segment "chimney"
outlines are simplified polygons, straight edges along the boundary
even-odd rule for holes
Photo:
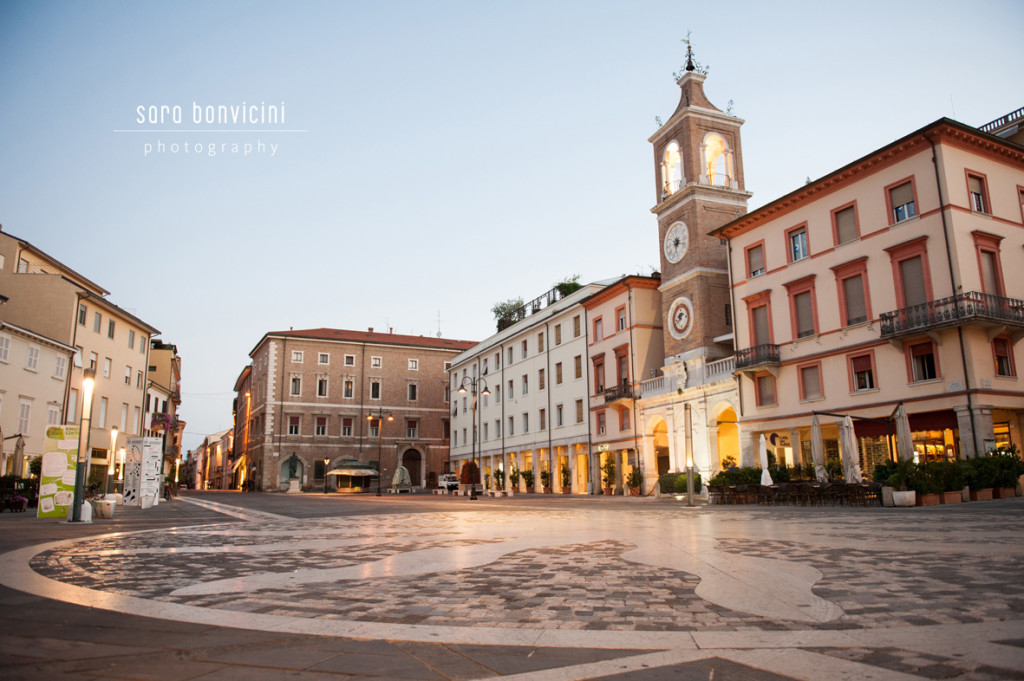
[[[368,333],[373,333],[373,327],[369,327],[368,329]]]
[[[389,327],[389,334],[393,334],[393,327]]]

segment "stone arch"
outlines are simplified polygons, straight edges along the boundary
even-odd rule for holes
[[[732,153],[727,141],[718,133],[711,132],[705,135],[701,148],[703,182],[715,186],[723,186],[728,187],[732,185],[733,170]]]
[[[300,484],[304,480],[305,470],[305,462],[293,452],[290,456],[283,458],[280,464],[279,471],[280,489],[287,490],[289,486],[289,479],[294,478],[300,480]],[[294,475],[291,474],[293,459],[295,462]]]
[[[401,459],[401,465],[408,470],[412,486],[417,487],[422,487],[425,475],[424,467],[425,457],[415,448],[410,447],[403,452]]]
[[[668,195],[674,194],[680,190],[684,184],[685,180],[680,146],[677,141],[673,140],[666,147],[663,154],[662,165],[662,176],[663,194]]]
[[[737,411],[735,405],[727,401],[723,401],[714,405],[710,412],[713,416],[708,423],[708,429],[715,435],[709,439],[715,450],[711,463],[714,470],[720,470],[725,467],[722,462],[730,457],[739,465],[741,460]]]
[[[655,415],[647,422],[647,434],[651,439],[651,446],[658,476],[668,472],[671,466],[670,435],[667,421],[663,417]]]

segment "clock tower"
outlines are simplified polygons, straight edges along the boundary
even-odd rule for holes
[[[742,120],[715,107],[705,96],[703,86],[706,76],[694,63],[691,48],[688,44],[686,65],[677,82],[681,90],[681,99],[673,114],[648,141],[653,145],[657,203],[651,211],[657,216],[662,283],[660,287],[664,326],[665,368],[701,357],[706,363],[733,354],[731,301],[729,288],[727,246],[708,233],[744,214],[750,194],[744,190],[740,136]]]

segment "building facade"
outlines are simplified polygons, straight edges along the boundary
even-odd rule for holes
[[[144,427],[142,415],[147,381],[149,340],[158,330],[110,301],[106,290],[26,241],[0,230],[0,289],[8,299],[3,308],[3,319],[32,332],[75,348],[62,401],[62,420],[66,423],[79,423],[82,412],[82,383],[85,368],[93,368],[96,375],[91,415],[90,442],[91,450],[89,483],[101,483],[105,475],[110,450],[116,451],[125,446],[127,437],[141,435]],[[118,427],[117,438],[112,447],[111,430]]]
[[[563,294],[556,288],[524,305],[498,333],[456,357],[451,366],[449,387],[452,393],[452,461],[455,471],[476,458],[486,486],[494,486],[496,475],[503,489],[511,489],[511,470],[532,471],[537,492],[545,486],[557,493],[593,493],[598,481],[598,460],[592,455],[590,425],[590,400],[587,311],[581,302],[603,289],[611,282],[597,282]],[[526,480],[520,476],[519,491],[526,491]],[[474,416],[474,382],[476,407]]]
[[[163,472],[167,480],[174,480],[175,472],[180,467],[182,437],[186,424],[179,417],[179,410],[181,403],[180,381],[181,377],[181,358],[178,354],[176,345],[153,338],[149,358],[147,389],[144,410],[144,435],[162,438],[163,464]]]
[[[821,417],[826,454],[839,457],[837,421],[848,414],[854,417],[861,469],[866,474],[892,454],[887,419],[901,402],[908,413],[918,461],[960,459],[1023,441],[1024,392],[1018,376],[1024,335],[1024,280],[1016,274],[1024,265],[1024,148],[1010,141],[943,118],[719,228],[714,234],[729,240],[740,381],[743,458],[751,460],[754,438],[764,432],[780,461],[807,463],[810,457],[810,422],[815,412]]]
[[[254,465],[258,490],[287,490],[291,477],[298,480],[301,489],[325,489],[325,473],[341,469],[340,463],[354,461],[379,467],[386,487],[399,464],[408,470],[414,486],[424,487],[436,484],[436,476],[445,470],[449,454],[449,417],[447,365],[457,354],[472,346],[471,342],[420,336],[321,328],[267,333],[251,351],[251,375],[236,382],[236,430],[241,408],[247,413],[248,436],[240,450],[250,471]],[[333,489],[351,489],[352,481],[345,475],[334,475]]]

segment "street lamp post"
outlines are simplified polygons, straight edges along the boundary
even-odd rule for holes
[[[382,407],[379,407],[376,416],[372,413],[367,416],[367,420],[369,421],[372,427],[373,421],[376,420],[378,429],[378,479],[377,496],[382,496],[381,487],[383,480],[383,469],[381,463],[383,421],[385,417],[389,421],[393,421],[393,416],[390,412],[386,414],[383,411]]]
[[[467,384],[469,385],[472,397],[472,411],[471,415],[472,419],[472,434],[471,457],[472,466],[471,473],[475,478],[479,479],[479,470],[476,463],[477,421],[477,405],[478,389],[481,383],[483,385],[478,394],[485,395],[490,395],[486,381],[483,377],[464,376],[458,390],[459,394],[465,394]],[[470,500],[476,500],[476,480],[471,480],[471,491]]]
[[[117,448],[118,429],[116,425],[111,428],[111,443],[107,458],[108,458],[108,463],[104,488],[104,493],[105,495],[110,493],[110,484],[111,476],[113,475],[115,466],[115,456]]]
[[[324,459],[324,493],[327,494],[328,492],[328,466],[330,462],[330,458],[326,457]]]
[[[686,456],[687,474],[687,487],[688,507],[694,507],[694,478],[693,463],[692,440],[692,426],[690,404],[686,404],[685,409],[684,416]]]
[[[81,512],[84,495],[86,476],[86,465],[88,460],[91,423],[91,406],[95,381],[95,369],[91,367],[84,370],[83,385],[83,400],[78,453],[75,478],[75,485],[72,504],[72,522],[81,522]]]

